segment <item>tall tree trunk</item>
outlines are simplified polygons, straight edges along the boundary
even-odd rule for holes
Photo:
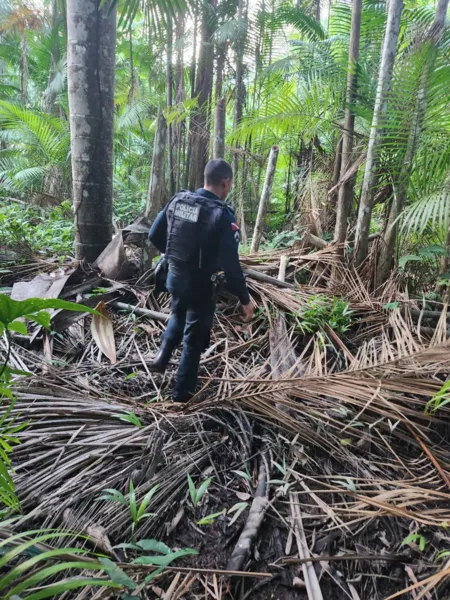
[[[214,128],[213,151],[213,158],[224,158],[225,152],[225,133],[226,111],[226,102],[224,97],[223,99],[223,75],[226,53],[226,48],[222,45],[217,46],[217,57],[216,78],[215,95]]]
[[[167,56],[166,75],[166,92],[167,106],[170,110],[173,104],[173,76],[172,61],[173,31],[172,20],[169,16],[168,25]],[[173,196],[175,192],[174,167],[173,154],[173,128],[172,124],[167,124],[168,168],[169,196]]]
[[[75,255],[78,260],[94,261],[112,239],[113,148],[114,90],[116,27],[116,9],[107,2],[103,4],[101,0],[67,0],[68,42],[68,89],[70,116],[72,173],[73,177],[73,198],[75,218]]]
[[[315,18],[318,24],[319,23],[320,25],[321,19],[321,0],[316,0],[316,7],[315,5],[316,11]]]
[[[176,38],[177,42],[176,63],[175,72],[176,70],[176,82],[175,103],[179,104],[184,101],[185,97],[184,88],[184,76],[183,53],[183,49],[181,41],[184,35],[185,20],[185,16],[183,15],[179,17],[176,26]],[[175,188],[178,189],[181,187],[181,167],[184,163],[183,158],[183,142],[185,123],[184,121],[180,121],[174,128],[175,136],[173,143],[176,147],[175,176],[174,174],[175,184]]]
[[[265,219],[269,202],[275,174],[277,161],[279,150],[279,146],[272,146],[269,158],[266,172],[266,176],[261,196],[259,207],[252,240],[251,250],[252,254],[258,252],[265,223]]]
[[[26,29],[24,28],[22,32],[21,50],[20,71],[20,83],[21,99],[24,105],[28,100],[28,79],[29,73],[28,71],[27,48]]]
[[[244,11],[245,7],[245,0],[239,0],[238,5],[238,15],[237,17],[240,29],[239,36],[236,45],[235,59],[236,61],[236,78],[235,101],[234,128],[237,129],[242,121],[244,100],[245,100],[245,88],[243,80],[243,76],[244,66],[243,62],[245,46],[245,36],[243,24]],[[235,189],[237,190],[238,212],[243,241],[246,240],[246,229],[244,207],[244,198],[243,187],[245,184],[244,177],[238,178],[239,164],[239,155],[235,152],[233,155],[233,169],[235,184]]]
[[[241,180],[238,193],[239,215],[240,228],[241,236],[241,240],[242,244],[246,245],[248,241],[244,210],[245,204],[245,193],[247,180],[248,162],[245,154],[242,161],[242,173]]]
[[[59,37],[55,35],[58,31],[58,27],[60,20],[58,9],[58,0],[53,0],[52,5],[52,19],[51,23],[52,33],[54,40],[52,47],[50,58],[50,67],[48,79],[47,89],[44,94],[44,110],[50,114],[58,114],[59,110],[55,103],[56,95],[52,88],[52,84],[56,75],[58,62],[60,58],[60,54]]]
[[[164,162],[165,156],[165,151],[167,139],[167,126],[161,105],[158,110],[157,122],[153,150],[151,172],[149,183],[145,213],[145,217],[152,223],[159,212],[163,208],[165,201]]]
[[[221,98],[221,99],[217,101],[215,108],[214,117],[214,129],[213,152],[213,158],[224,158],[225,152],[225,128],[226,106],[225,99]]]
[[[207,162],[209,142],[209,103],[212,91],[213,77],[214,48],[212,41],[213,29],[213,21],[212,17],[216,8],[217,0],[209,0],[203,5],[202,20],[202,33],[198,64],[195,96],[198,98],[198,107],[195,114],[191,119],[190,128],[190,157],[189,180],[189,188],[195,190],[203,185],[204,171]]]
[[[370,224],[376,185],[380,150],[381,150],[383,121],[387,110],[388,94],[391,84],[400,25],[400,20],[403,8],[403,0],[390,0],[380,68],[375,105],[369,140],[365,170],[356,228],[354,259],[357,268],[366,260],[368,253],[368,241],[370,230]]]
[[[434,68],[439,45],[443,36],[449,0],[438,0],[434,21],[424,42],[424,46],[429,46],[431,53],[424,65],[421,77],[416,101],[413,121],[409,133],[406,152],[397,186],[391,202],[380,251],[376,279],[376,287],[380,286],[389,276],[390,271],[394,263],[395,247],[398,231],[398,217],[403,210],[406,202],[409,180],[411,173],[419,137],[422,129],[426,108],[428,82]]]
[[[357,65],[359,58],[360,35],[361,23],[362,0],[353,0],[352,13],[352,20],[349,53],[347,81],[346,104],[342,142],[340,173],[341,177],[345,174],[351,164],[352,158],[355,116],[352,107],[355,98],[357,85]],[[339,187],[334,240],[339,243],[344,243],[346,238],[348,219],[352,202],[353,190],[353,186],[351,182],[346,182]]]

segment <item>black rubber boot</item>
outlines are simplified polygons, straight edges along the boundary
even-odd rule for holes
[[[173,352],[174,346],[170,343],[164,340],[159,351],[153,360],[149,363],[148,367],[150,371],[163,374],[166,370]]]
[[[181,394],[174,391],[172,395],[172,401],[176,403],[187,403],[193,396],[193,394],[189,393],[185,394]]]

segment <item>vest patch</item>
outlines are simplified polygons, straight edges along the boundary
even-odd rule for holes
[[[195,223],[198,222],[200,211],[200,205],[192,205],[184,203],[180,201],[176,204],[174,212],[174,216],[182,220],[191,222]]]

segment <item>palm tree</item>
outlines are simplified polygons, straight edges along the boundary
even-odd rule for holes
[[[113,146],[115,48],[116,38],[116,8],[99,0],[67,0],[68,41],[68,86],[70,115],[73,193],[73,201],[75,216],[75,255],[78,260],[94,261],[112,239]]]
[[[398,232],[398,218],[406,203],[409,182],[416,152],[426,113],[428,96],[431,88],[430,79],[434,69],[438,54],[438,50],[443,36],[449,0],[439,0],[436,9],[435,17],[427,32],[421,48],[425,55],[418,85],[417,96],[414,101],[414,108],[407,141],[405,157],[399,175],[397,188],[389,209],[380,252],[376,280],[377,287],[381,285],[388,277],[394,261],[394,253]]]
[[[391,84],[400,27],[400,20],[403,8],[403,0],[391,0],[389,4],[388,15],[378,82],[377,94],[370,135],[359,209],[356,227],[354,261],[358,268],[367,257],[370,223],[375,193],[375,187],[377,178],[379,157],[382,139],[382,129],[387,109],[388,95]]]
[[[352,11],[352,23],[349,47],[349,60],[347,80],[347,93],[343,135],[342,139],[341,160],[341,166],[340,174],[343,178],[351,164],[352,156],[355,116],[352,106],[355,100],[356,95],[357,73],[357,65],[359,57],[359,53],[361,22],[362,0],[353,0]],[[337,209],[335,232],[335,240],[340,243],[345,242],[347,230],[347,222],[352,201],[352,185],[351,181],[347,181],[341,185],[339,191]]]

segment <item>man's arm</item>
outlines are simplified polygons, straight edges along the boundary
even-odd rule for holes
[[[228,206],[224,213],[223,231],[220,242],[219,251],[219,263],[225,274],[227,284],[227,288],[233,295],[237,296],[243,306],[250,305],[250,298],[243,273],[239,261],[238,247],[240,239],[239,228],[235,220],[234,214]]]
[[[151,227],[148,236],[149,241],[162,253],[165,253],[166,249],[167,237],[167,226],[166,207],[158,214]]]

